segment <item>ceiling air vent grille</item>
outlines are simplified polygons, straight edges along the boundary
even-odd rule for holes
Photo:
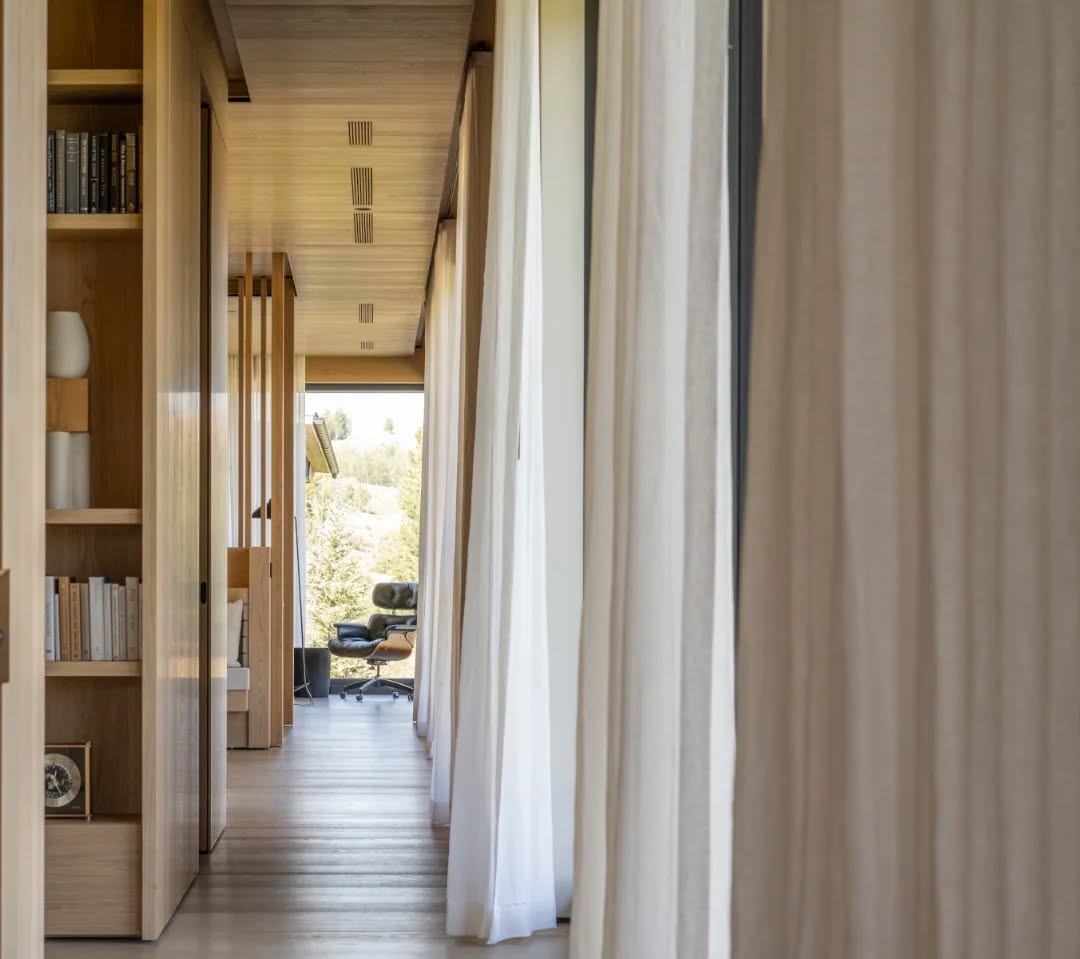
[[[359,345],[361,350],[367,351],[371,351],[376,349],[376,342],[373,340],[362,340]]]
[[[359,303],[359,324],[374,324],[374,303]]]
[[[373,143],[373,122],[368,120],[356,120],[348,122],[348,141],[350,145],[357,146],[371,146]]]
[[[368,211],[358,211],[353,213],[354,219],[354,242],[358,244],[374,244],[374,217],[372,212]]]
[[[354,207],[369,208],[373,206],[373,167],[353,167],[351,171],[352,198]]]

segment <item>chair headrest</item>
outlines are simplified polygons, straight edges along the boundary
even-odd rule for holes
[[[372,600],[375,606],[385,609],[416,609],[418,600],[418,584],[401,582],[383,582],[375,585],[372,594]]]

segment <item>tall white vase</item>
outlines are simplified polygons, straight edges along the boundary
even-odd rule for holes
[[[46,508],[51,509],[67,509],[72,507],[71,433],[61,431],[47,432],[46,453],[46,467],[47,483]]]
[[[90,433],[71,433],[70,440],[70,508],[77,509],[90,509]]]
[[[47,376],[58,378],[79,378],[85,376],[88,370],[90,355],[90,343],[84,323],[79,313],[71,311],[54,311],[47,314]]]

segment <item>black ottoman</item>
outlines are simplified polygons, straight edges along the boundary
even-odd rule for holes
[[[294,648],[294,687],[301,687],[305,681],[304,666],[306,661],[306,680],[312,696],[316,698],[325,698],[329,696],[331,658],[330,650],[326,648]],[[298,688],[297,694],[304,697],[307,692]]]

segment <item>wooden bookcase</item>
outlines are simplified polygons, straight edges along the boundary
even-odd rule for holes
[[[47,216],[47,309],[79,311],[91,340],[89,423],[91,442],[91,509],[48,511],[46,515],[46,573],[85,578],[100,574],[122,583],[127,576],[143,577],[143,409],[144,247],[142,214],[52,215]],[[55,662],[46,665],[46,741],[52,743],[91,742],[91,820],[46,820],[45,931],[50,936],[142,936],[143,758],[149,745],[143,739],[143,670],[140,662]],[[78,131],[135,131],[143,124],[143,0],[49,0],[48,128]]]

